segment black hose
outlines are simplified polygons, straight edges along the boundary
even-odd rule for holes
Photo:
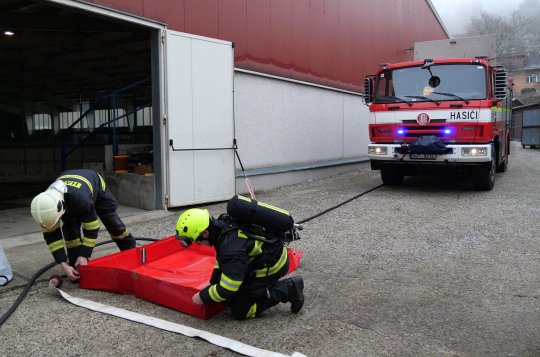
[[[45,266],[35,273],[26,285],[24,289],[10,309],[0,318],[0,326],[4,325],[3,324],[18,307],[27,294],[33,284],[38,277],[46,271],[55,266],[57,262],[53,262]],[[363,192],[336,205],[320,212],[312,216],[297,222],[297,224],[302,224],[306,222],[310,221],[342,206],[356,199],[381,187],[385,185],[382,184]],[[136,240],[141,241],[157,241],[160,239],[148,238],[135,238]],[[110,240],[96,244],[98,246],[105,244],[111,243],[114,241]]]
[[[4,314],[0,320],[0,326],[4,325],[3,324],[11,315],[18,307],[29,291],[36,279],[46,271],[55,266],[57,262],[53,262],[43,267],[34,274],[26,285],[24,289],[9,310]]]
[[[17,299],[11,307],[0,319],[0,325],[1,327],[4,323],[18,307],[27,294],[34,283],[43,273],[52,268],[58,263],[53,262],[38,270],[30,279],[21,293]],[[149,238],[135,238],[136,241],[158,241],[161,239]],[[114,242],[113,240],[97,243],[95,247]]]
[[[363,192],[351,198],[325,210],[305,219],[295,223],[300,224],[302,224],[306,222],[310,221],[320,216],[340,207],[358,198],[379,188],[385,185],[382,184]]]

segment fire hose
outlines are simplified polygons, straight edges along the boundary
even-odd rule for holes
[[[62,278],[58,276],[53,276],[49,283],[49,291],[60,296],[72,304],[95,311],[118,317],[171,332],[177,333],[189,337],[197,337],[205,340],[215,345],[226,348],[246,356],[285,357],[307,357],[296,351],[290,356],[275,352],[265,350],[222,336],[206,331],[193,328],[187,326],[123,309],[106,305],[93,301],[72,296],[60,289]]]
[[[124,316],[119,316],[134,321],[144,323],[148,325],[183,334],[189,337],[199,337],[217,345],[228,348],[240,353],[251,356],[256,356],[261,354],[272,356],[284,356],[284,355],[259,349],[224,337],[166,321],[142,315],[122,309],[117,309],[123,311],[119,314]],[[61,277],[57,276],[52,276],[49,285],[49,290],[53,291],[59,294],[67,300],[79,306],[102,312],[111,308],[98,303],[83,299],[71,297],[70,295],[58,289],[61,284]],[[9,310],[0,318],[0,327],[5,322],[18,307],[27,294],[34,283],[42,274],[56,265],[55,261],[38,270],[30,279],[21,293]],[[298,226],[302,227],[302,224],[317,218],[350,202],[383,186],[379,185],[352,197],[338,204],[307,218],[297,222]],[[150,238],[134,238],[138,241],[157,241],[160,239]],[[98,246],[114,242],[110,241],[101,242],[95,245]],[[291,357],[299,357],[304,356],[300,353],[296,352]],[[143,322],[139,316],[144,316],[146,320],[151,321],[151,323]],[[253,199],[255,194],[252,194]]]
[[[18,307],[22,301],[26,296],[32,286],[35,282],[43,273],[52,268],[58,263],[53,262],[38,270],[30,279],[25,286],[25,287],[19,296],[11,307],[0,319],[0,325],[1,327],[4,323]],[[134,238],[138,241],[157,241],[160,239],[150,238]],[[114,242],[111,240],[109,241],[101,242],[95,245],[97,246],[95,247],[107,244]]]

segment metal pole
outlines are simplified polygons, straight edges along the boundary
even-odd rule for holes
[[[116,95],[113,95],[112,98],[113,118],[113,155],[118,155],[118,145],[116,135]]]

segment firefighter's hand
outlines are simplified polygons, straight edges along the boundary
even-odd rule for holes
[[[195,293],[197,294],[193,295],[192,300],[194,304],[199,305],[204,305],[204,303],[200,297],[200,293]]]
[[[69,279],[74,282],[78,280],[79,278],[79,272],[73,267],[69,265],[65,262],[62,262],[61,265],[62,269],[68,278]]]
[[[87,265],[88,263],[88,258],[80,256],[79,258],[78,256],[76,263],[75,262],[75,266],[78,270],[79,265]]]

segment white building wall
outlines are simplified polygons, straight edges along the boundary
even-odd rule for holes
[[[366,163],[367,155],[369,109],[363,103],[362,97],[355,94],[267,76],[237,71],[235,75],[235,131],[241,160],[249,176],[284,174],[288,179],[272,178],[272,183],[261,184],[257,189],[266,189],[302,181],[314,177],[313,172],[307,173],[306,171],[321,170],[326,173],[314,176],[323,177],[350,169],[352,164]],[[237,189],[242,191],[241,186],[237,183]],[[289,175],[296,170],[296,175]]]

